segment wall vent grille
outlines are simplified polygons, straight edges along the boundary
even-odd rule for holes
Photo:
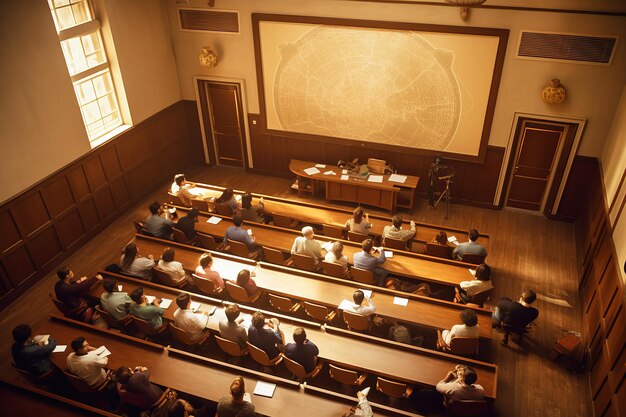
[[[518,57],[522,58],[552,60],[593,64],[601,64],[610,65],[613,56],[616,48],[618,38],[567,34],[546,33],[523,31],[520,38],[520,42],[518,50]]]
[[[239,33],[239,15],[237,11],[211,10],[187,9],[179,9],[179,14],[181,30],[228,33]]]

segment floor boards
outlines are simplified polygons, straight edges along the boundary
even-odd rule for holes
[[[491,348],[499,368],[498,392],[495,407],[498,416],[566,416],[571,417],[591,415],[585,376],[568,372],[563,363],[556,363],[547,358],[550,349],[563,330],[581,331],[581,318],[577,285],[578,272],[573,224],[548,220],[542,216],[509,210],[492,210],[460,205],[451,205],[448,220],[444,218],[443,205],[429,210],[425,199],[417,199],[416,209],[406,215],[418,221],[464,228],[475,228],[492,236],[491,251],[486,261],[492,266],[495,291],[490,303],[496,302],[502,296],[518,297],[523,288],[533,288],[541,298],[535,303],[541,314],[522,349],[512,342],[509,349],[500,346],[499,334],[493,339]],[[89,274],[118,259],[121,248],[120,243],[132,237],[134,233],[131,220],[145,218],[148,212],[147,207],[151,201],[164,198],[167,185],[132,208],[66,261],[77,274]],[[57,279],[52,273],[0,314],[0,337],[4,341],[0,346],[0,370],[4,375],[15,372],[9,369],[11,330],[15,324],[26,321],[35,326],[53,311],[47,298]],[[209,168],[195,166],[187,169],[187,177],[202,182],[295,199],[299,198],[289,190],[290,179],[249,174],[239,169],[225,167]]]

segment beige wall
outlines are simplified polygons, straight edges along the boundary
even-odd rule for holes
[[[176,0],[167,0],[179,73],[184,99],[196,100],[192,76],[218,76],[245,79],[249,113],[259,112],[252,32],[251,13],[258,12],[426,23],[449,25],[505,28],[511,30],[504,69],[489,143],[498,146],[507,146],[515,112],[566,117],[580,117],[589,119],[578,154],[600,157],[626,77],[626,57],[624,43],[620,43],[613,65],[609,67],[603,66],[551,63],[515,59],[515,55],[521,30],[535,30],[556,32],[626,36],[626,18],[562,13],[544,13],[486,9],[474,10],[466,24],[461,20],[457,10],[449,7],[402,4],[358,2],[331,0],[301,0],[297,1],[273,0],[256,1],[248,0],[217,1],[216,8],[231,9],[240,11],[241,35],[184,32],[179,29]],[[567,101],[557,106],[548,106],[540,100],[539,93],[553,78],[560,78],[569,92]],[[216,69],[203,69],[198,62],[198,55],[203,45],[211,45],[221,58]],[[190,0],[188,7],[206,8],[206,1]],[[564,2],[550,1],[555,4]]]

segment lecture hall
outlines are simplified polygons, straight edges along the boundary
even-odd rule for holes
[[[370,416],[626,417],[626,3],[622,0],[34,0],[0,2],[1,73],[0,172],[0,416],[300,416],[325,417]]]

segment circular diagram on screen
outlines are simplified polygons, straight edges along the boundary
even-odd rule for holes
[[[461,113],[461,95],[458,81],[452,69],[454,55],[450,50],[436,48],[418,34],[411,32],[320,26],[308,31],[293,43],[280,45],[281,58],[274,77],[274,107],[282,128],[289,131],[428,149],[444,150],[456,133]]]

